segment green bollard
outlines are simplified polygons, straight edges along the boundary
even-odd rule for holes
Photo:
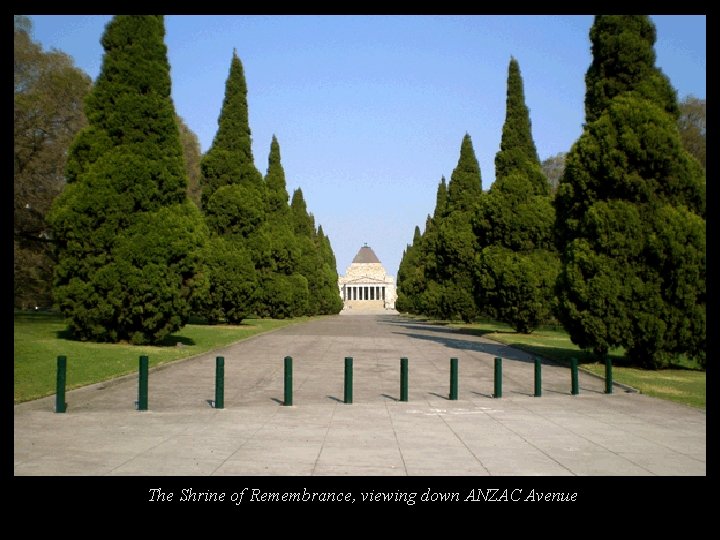
[[[494,366],[494,398],[502,398],[502,357],[495,357]]]
[[[401,357],[401,373],[400,396],[400,401],[408,402],[408,359],[405,357]]]
[[[541,360],[539,357],[535,357],[534,360],[534,376],[535,374],[534,383],[535,381],[534,397],[542,397],[541,367]]]
[[[606,385],[605,394],[612,394],[613,392],[612,385],[613,387],[612,364],[611,360],[608,354],[605,357],[605,375]]]
[[[286,356],[284,360],[284,406],[293,406],[292,385],[292,361],[293,361],[291,356]]]
[[[344,385],[344,402],[347,404],[351,404],[353,401],[353,357],[345,357]]]
[[[57,370],[56,393],[56,413],[65,413],[66,411],[67,405],[65,401],[66,381],[66,363],[67,361],[66,356],[62,355],[57,357]]]
[[[450,391],[449,400],[458,400],[458,358],[454,357],[450,359]]]
[[[215,401],[214,405],[215,409],[224,409],[224,356],[216,356],[216,367],[215,390]]]
[[[576,358],[571,358],[571,375],[572,391],[572,395],[579,395],[578,372],[578,362]]]
[[[139,389],[138,410],[144,411],[148,409],[148,357],[143,355],[139,360]]]

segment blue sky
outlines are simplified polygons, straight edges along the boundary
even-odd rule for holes
[[[341,275],[365,241],[372,247],[391,275],[396,275],[400,260],[417,224],[423,229],[426,217],[433,211],[438,182],[443,174],[448,181],[458,160],[461,141],[466,132],[471,134],[485,189],[494,181],[494,157],[499,148],[505,107],[507,69],[511,55],[519,62],[536,145],[541,160],[569,149],[582,132],[585,73],[592,59],[588,35],[593,16],[203,16],[173,15],[164,19],[176,110],[198,137],[203,152],[208,149],[215,134],[233,49],[237,50],[245,70],[255,163],[264,174],[272,135],[278,136],[289,193],[301,186],[310,211],[330,238]],[[706,16],[651,16],[657,28],[657,65],[668,75],[679,96],[706,97]],[[103,63],[100,39],[110,16],[32,15],[33,37],[47,49],[55,47],[73,56],[75,63],[95,80]]]

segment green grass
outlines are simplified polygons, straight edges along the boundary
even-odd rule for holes
[[[613,365],[613,381],[632,386],[644,394],[681,403],[700,408],[706,408],[706,373],[696,364],[683,359],[678,359],[671,369],[645,370],[632,366],[630,361],[625,357],[625,351],[621,348],[608,351]],[[582,350],[572,343],[567,333],[556,326],[540,328],[530,334],[518,334],[508,325],[491,321],[469,324],[446,321],[428,321],[438,324],[444,324],[456,329],[458,332],[482,336],[568,366],[571,357],[576,357],[581,368],[604,377],[606,367],[589,351]]]
[[[669,369],[654,371],[628,367],[613,367],[613,380],[627,384],[639,390],[643,393],[655,397],[675,401],[700,408],[706,408],[706,372],[677,369]],[[605,365],[597,364],[590,364],[583,367],[593,373],[604,376]]]
[[[67,390],[110,379],[137,371],[139,355],[147,355],[151,367],[189,357],[227,345],[249,337],[295,323],[306,321],[308,317],[283,320],[261,319],[248,319],[241,325],[217,325],[189,324],[167,338],[162,346],[138,346],[74,341],[66,338],[66,326],[61,316],[53,313],[16,313],[14,319],[14,403],[40,398],[55,393],[57,356],[66,354],[68,363],[67,376]]]

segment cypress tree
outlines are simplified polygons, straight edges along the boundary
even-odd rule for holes
[[[291,211],[293,227],[295,234],[301,237],[312,238],[315,228],[314,217],[308,213],[307,206],[301,188],[297,188],[293,193],[291,201]]]
[[[587,88],[588,124],[568,156],[556,198],[556,237],[562,256],[562,267],[557,286],[559,316],[575,344],[603,355],[612,347],[625,346],[629,360],[651,368],[667,365],[675,355],[683,354],[705,363],[706,329],[705,177],[700,164],[684,150],[673,113],[677,105],[667,101],[673,90],[651,92],[647,89],[663,90],[659,73],[650,63],[655,52],[645,50],[643,64],[615,61],[638,56],[638,42],[652,48],[655,36],[654,26],[647,17],[596,18],[590,34],[593,41],[593,66],[619,65],[605,80],[597,80]],[[618,81],[631,81],[610,99],[600,100],[600,89],[618,89]]]
[[[286,216],[289,210],[288,195],[284,169],[281,163],[280,148],[277,138],[273,134],[268,161],[268,167],[265,179],[267,198],[267,212],[273,214],[279,214]]]
[[[446,213],[465,212],[472,212],[476,207],[482,194],[482,184],[479,164],[475,155],[470,135],[466,133],[461,144],[460,155],[457,166],[453,171],[447,190]]]
[[[247,97],[247,86],[241,61],[234,50],[229,73],[226,83],[224,100],[218,122],[218,130],[210,148],[201,161],[201,167],[203,182],[203,208],[212,195],[222,186],[245,183],[257,188],[262,183],[262,176],[255,167],[251,146],[251,132],[249,124]]]
[[[339,293],[338,282],[337,264],[329,237],[325,235],[322,226],[318,226],[317,235],[321,266],[320,273],[320,280],[317,290],[318,299],[317,314],[337,314],[342,310],[343,306],[342,298]],[[310,288],[310,294],[314,294],[312,285]]]
[[[476,159],[470,136],[466,134],[462,141],[458,165],[453,171],[447,190],[447,215],[437,224],[438,236],[436,255],[437,259],[437,282],[439,286],[437,291],[429,289],[431,301],[441,300],[439,312],[442,317],[448,319],[460,319],[469,322],[478,314],[473,294],[473,271],[476,247],[476,241],[472,226],[472,220],[482,195],[482,185],[479,165]]]
[[[267,213],[261,236],[264,240],[269,251],[267,263],[258,267],[261,277],[261,296],[259,308],[263,314],[275,318],[282,318],[303,315],[308,311],[308,300],[309,294],[307,278],[300,279],[301,275],[297,271],[297,266],[300,255],[300,248],[293,229],[288,201],[284,170],[281,162],[280,149],[277,138],[273,135],[268,161],[268,169],[265,177],[266,205]]]
[[[439,230],[443,219],[448,215],[448,190],[445,178],[443,175],[436,191],[436,202],[432,217],[427,215],[425,227],[419,243],[415,244],[417,253],[417,271],[409,289],[411,303],[415,313],[441,318],[443,314],[441,305],[442,297],[437,283],[445,277],[441,273],[444,264],[439,253]]]
[[[320,309],[320,301],[317,292],[321,282],[320,272],[322,264],[318,250],[314,218],[307,210],[307,206],[302,191],[299,187],[293,193],[291,201],[291,221],[299,252],[297,267],[297,272],[306,279],[308,286],[308,314],[318,314]]]
[[[212,238],[206,249],[207,271],[210,287],[207,295],[197,301],[197,311],[211,322],[224,321],[237,324],[246,316],[258,310],[257,304],[262,302],[262,280],[258,270],[270,265],[270,243],[265,229],[266,217],[265,187],[261,173],[255,168],[251,147],[251,135],[248,118],[247,87],[241,62],[234,50],[226,86],[222,109],[218,119],[218,130],[210,148],[201,161],[202,207]]]
[[[104,54],[101,72],[84,105],[89,124],[75,139],[68,158],[68,184],[53,206],[49,218],[59,250],[59,260],[55,270],[55,300],[69,321],[69,329],[75,337],[85,340],[112,341],[126,340],[135,344],[160,342],[187,322],[192,296],[205,286],[200,257],[207,233],[198,210],[186,195],[187,182],[173,103],[162,16],[116,16],[107,24],[102,40]]]
[[[506,115],[503,127],[500,151],[495,155],[496,181],[505,177],[512,173],[521,173],[530,179],[535,192],[539,194],[547,194],[549,190],[548,182],[542,173],[541,166],[531,131],[531,123],[528,109],[525,102],[523,83],[517,59],[511,58],[508,71],[506,106]]]
[[[433,219],[437,222],[441,220],[445,216],[447,212],[447,202],[448,194],[446,182],[444,175],[443,175],[437,189],[436,196],[436,203],[433,215]]]
[[[488,194],[484,197],[474,220],[474,229],[481,249],[475,269],[475,295],[477,304],[488,314],[501,321],[508,323],[519,332],[528,333],[550,318],[554,304],[554,286],[559,268],[558,256],[554,251],[552,229],[554,222],[554,213],[549,194],[548,183],[542,172],[530,129],[531,125],[523,94],[519,65],[515,59],[511,59],[507,87],[507,107],[500,151],[496,155],[496,179]]]
[[[654,47],[656,39],[656,29],[649,17],[642,15],[597,15],[590,31],[593,59],[585,77],[586,87],[585,107],[586,124],[596,120],[608,106],[612,98],[627,92],[633,92],[639,97],[653,101],[676,119],[679,114],[676,93],[669,80],[655,64],[656,57]]]
[[[251,135],[248,118],[247,95],[247,87],[242,65],[234,50],[226,86],[222,109],[218,121],[218,130],[210,148],[201,161],[202,182],[203,186],[202,204],[206,219],[211,231],[217,234],[240,234],[246,239],[258,229],[265,219],[265,190],[262,176],[255,166],[251,149]]]
[[[400,312],[418,313],[418,306],[420,297],[423,291],[423,268],[420,261],[422,236],[417,225],[414,230],[413,243],[409,244],[404,252],[398,269],[397,286],[397,296],[396,307]]]

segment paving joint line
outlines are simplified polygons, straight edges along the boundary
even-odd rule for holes
[[[448,428],[453,434],[468,451],[473,457],[483,468],[487,473],[489,475],[491,475],[489,470],[465,442],[457,433],[447,421],[445,418],[445,413],[436,413],[442,420]]]
[[[324,449],[325,444],[327,440],[328,434],[331,428],[337,408],[340,405],[336,402],[334,405],[332,413],[329,420],[327,428],[324,435],[322,443],[314,463],[313,468],[310,474],[312,476],[314,476],[317,468],[318,463]]]

